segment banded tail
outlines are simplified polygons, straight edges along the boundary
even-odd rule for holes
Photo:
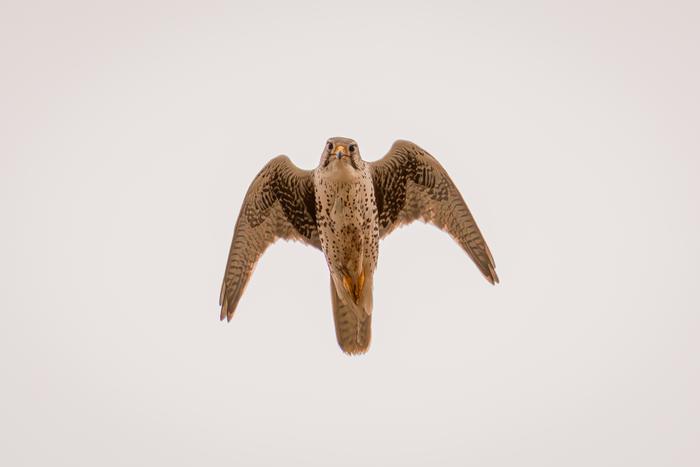
[[[369,347],[371,338],[371,311],[372,301],[371,299],[372,289],[371,285],[366,288],[363,295],[370,300],[364,301],[369,309],[360,308],[361,305],[351,304],[346,304],[338,295],[335,284],[332,277],[330,282],[332,304],[337,341],[342,350],[347,354],[352,355],[366,353]]]

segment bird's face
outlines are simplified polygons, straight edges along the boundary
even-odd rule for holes
[[[348,138],[338,137],[333,137],[327,141],[321,157],[320,166],[324,169],[336,170],[339,169],[346,169],[359,170],[363,163],[360,154],[358,144],[353,140]]]

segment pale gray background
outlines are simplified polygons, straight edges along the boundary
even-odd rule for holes
[[[0,465],[262,465],[695,466],[700,464],[699,265],[699,9],[697,2],[457,2],[426,6],[427,2],[266,3],[255,7],[226,2],[2,2],[0,9],[0,158],[1,184]],[[502,284],[491,288],[449,236],[422,224],[402,229],[382,243],[375,289],[374,339],[369,355],[350,359],[337,348],[333,328],[326,266],[320,253],[299,244],[276,243],[261,260],[232,324],[219,323],[217,299],[232,230],[245,189],[265,162],[282,151],[305,169],[316,166],[325,139],[335,134],[356,138],[366,159],[380,158],[395,138],[413,139],[438,157],[461,189],[493,250]]]

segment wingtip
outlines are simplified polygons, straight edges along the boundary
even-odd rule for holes
[[[220,314],[220,321],[222,321],[226,320],[226,322],[230,322],[233,316],[233,313],[225,313],[222,312],[221,316]]]
[[[226,315],[227,305],[227,301],[224,293],[224,289],[222,287],[222,291],[220,295],[219,304],[221,308],[220,311],[220,322],[221,320],[222,322]]]
[[[486,277],[489,282],[493,285],[499,284],[500,283],[499,278],[495,271],[494,267],[492,265],[488,265],[489,273]]]
[[[225,297],[221,306],[220,321],[227,319],[227,323],[231,321],[233,315],[233,311],[229,305],[228,301]]]

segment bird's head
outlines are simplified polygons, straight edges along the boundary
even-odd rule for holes
[[[342,137],[331,137],[326,143],[321,158],[320,164],[321,168],[334,170],[339,169],[346,169],[350,168],[355,170],[359,170],[363,163],[360,154],[358,145],[354,140]]]

